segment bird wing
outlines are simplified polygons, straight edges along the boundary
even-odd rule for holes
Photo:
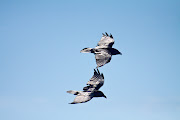
[[[94,95],[95,92],[96,94],[99,89],[104,83],[104,77],[102,73],[101,74],[97,68],[97,72],[94,68],[94,74],[91,79],[87,82],[87,86],[83,88],[83,91],[80,91],[70,90],[66,92],[76,95],[77,95],[72,103],[69,104],[72,104],[83,103],[88,101],[92,99]],[[99,96],[95,94],[97,97]]]
[[[95,53],[95,57],[97,66],[97,68],[102,66],[109,62],[110,62],[112,54],[111,56],[111,54],[108,49],[98,49],[98,52]]]
[[[88,86],[84,87],[83,90],[86,91],[91,91],[98,90],[104,83],[104,77],[102,73],[101,75],[99,71],[97,68],[97,72],[94,68],[94,75],[92,77],[87,83]]]
[[[81,93],[77,95],[72,103],[69,104],[72,104],[83,103],[87,102],[93,98],[91,94],[91,92],[81,92]]]
[[[93,92],[95,89],[96,88],[92,85],[86,84],[88,85],[83,88],[83,92]]]
[[[106,32],[105,34],[103,33],[102,32],[103,35],[101,39],[98,43],[97,45],[99,45],[96,47],[103,48],[112,48],[113,44],[114,44],[114,40],[112,35],[110,34],[109,36]]]

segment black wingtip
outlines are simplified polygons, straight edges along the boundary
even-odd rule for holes
[[[96,76],[97,72],[94,68],[94,76],[95,74]]]
[[[110,36],[106,33],[108,32],[105,32],[106,36]]]
[[[104,77],[103,72],[101,75],[103,78],[104,80]]]
[[[113,38],[112,34],[110,32],[110,37]]]
[[[98,74],[100,74],[99,70],[97,69]]]

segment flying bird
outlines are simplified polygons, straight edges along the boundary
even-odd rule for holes
[[[103,97],[107,98],[106,97],[102,91],[99,91],[100,87],[103,86],[104,82],[104,77],[102,73],[100,74],[99,70],[97,68],[97,72],[94,68],[94,74],[91,79],[87,82],[87,87],[86,85],[83,89],[83,91],[80,91],[70,90],[66,92],[72,94],[76,95],[76,96],[73,102],[69,104],[71,104],[84,103],[89,101],[94,97]]]
[[[96,62],[97,66],[96,68],[100,67],[110,62],[112,55],[116,55],[118,54],[122,55],[122,53],[117,50],[118,49],[112,48],[112,47],[114,43],[114,40],[112,35],[110,34],[109,36],[106,32],[105,34],[103,33],[102,33],[103,35],[101,39],[98,43],[96,47],[94,48],[85,48],[80,51],[82,53],[94,53],[95,55]]]

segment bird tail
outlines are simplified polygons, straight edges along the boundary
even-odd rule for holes
[[[80,51],[82,53],[94,53],[94,49],[92,48],[85,48]]]
[[[80,92],[74,90],[70,90],[66,92],[68,93],[76,95]]]

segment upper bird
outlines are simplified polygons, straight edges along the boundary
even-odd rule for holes
[[[110,62],[111,58],[112,55],[116,55],[118,54],[122,55],[122,53],[117,50],[118,49],[112,48],[112,47],[114,43],[114,40],[112,35],[110,34],[109,36],[106,32],[105,34],[103,33],[102,33],[103,35],[101,39],[98,43],[96,47],[94,48],[85,48],[80,51],[80,52],[85,53],[94,53],[95,55],[96,62],[97,66],[96,68],[100,67]]]
[[[99,91],[99,89],[104,83],[104,77],[102,73],[101,75],[98,69],[96,70],[98,71],[94,70],[94,74],[92,78],[87,82],[87,86],[83,88],[83,91],[79,91],[71,90],[67,91],[67,93],[71,93],[72,94],[77,95],[72,103],[69,104],[71,104],[84,103],[90,100],[94,97],[103,97],[107,98],[106,97],[102,91]]]

